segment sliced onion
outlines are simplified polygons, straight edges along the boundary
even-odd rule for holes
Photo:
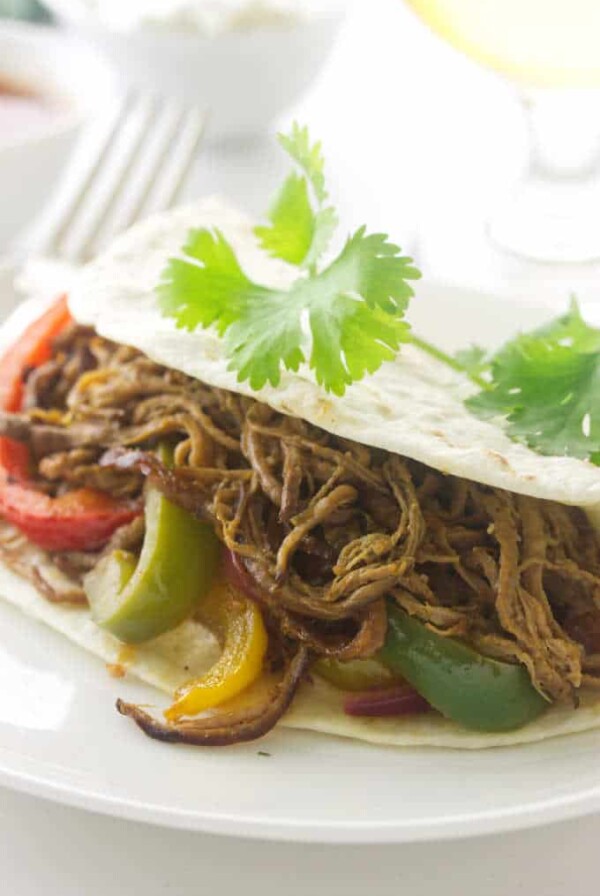
[[[346,697],[343,705],[344,711],[347,715],[377,717],[414,715],[428,712],[431,708],[427,701],[410,686],[406,684],[399,684],[391,687],[374,689],[352,694]]]
[[[153,717],[139,706],[118,700],[117,709],[122,715],[129,716],[151,738],[172,743],[184,743],[199,746],[222,746],[255,740],[270,731],[285,713],[290,705],[309,664],[309,652],[301,645],[294,656],[290,658],[278,684],[255,706],[232,712],[216,712],[213,716],[187,719],[172,723],[165,723]]]
[[[246,568],[241,557],[236,553],[228,548],[224,548],[224,566],[225,576],[232,586],[240,591],[246,596],[260,604],[267,604],[268,602],[261,595],[260,589]]]

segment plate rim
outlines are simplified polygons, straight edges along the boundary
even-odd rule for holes
[[[518,808],[510,807],[472,814],[461,813],[442,819],[423,818],[415,822],[383,822],[366,824],[354,821],[325,823],[312,821],[300,822],[294,819],[270,821],[248,815],[219,814],[170,808],[132,798],[118,799],[84,786],[72,787],[22,771],[9,770],[0,760],[0,786],[8,789],[81,810],[134,822],[139,822],[165,828],[255,840],[309,844],[350,845],[380,845],[458,840],[525,830],[600,813],[600,784],[585,793],[538,800]]]

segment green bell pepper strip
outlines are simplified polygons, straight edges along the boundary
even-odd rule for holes
[[[391,670],[381,662],[374,658],[359,659],[342,662],[331,658],[320,658],[311,666],[314,672],[339,689],[352,692],[362,692],[374,688],[381,688],[392,685],[398,681],[398,676],[393,674]]]
[[[535,719],[548,707],[548,703],[533,686],[525,668],[485,657],[460,641],[437,634],[390,602],[388,606],[388,628],[386,640],[377,657],[393,671],[403,676],[441,714],[467,728],[487,732],[509,731],[521,727]]]
[[[134,555],[124,551],[115,551],[103,558],[85,578],[84,586],[95,622],[125,643],[134,644],[142,643],[174,628],[188,617],[211,586],[219,559],[219,543],[211,526],[201,522],[167,499],[157,489],[149,488],[146,494],[145,507],[146,531],[141,554],[137,562]]]

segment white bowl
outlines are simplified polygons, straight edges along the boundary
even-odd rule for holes
[[[309,19],[283,25],[224,32],[211,37],[189,31],[141,28],[128,32],[113,30],[89,16],[73,16],[60,18],[77,35],[84,37],[93,48],[101,51],[114,66],[125,86],[148,89],[181,102],[198,105],[210,113],[210,133],[213,138],[259,135],[276,118],[299,99],[322,69],[329,56],[343,17],[343,4]],[[55,8],[54,0],[46,0],[49,8]]]
[[[35,92],[57,100],[61,111],[30,131],[8,135],[0,133],[0,253],[28,226],[33,224],[58,187],[83,126],[93,112],[97,111],[113,94],[112,77],[104,64],[76,41],[50,28],[16,23],[0,23],[0,76],[4,79],[29,87]]]

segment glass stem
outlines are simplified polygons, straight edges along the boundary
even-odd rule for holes
[[[600,97],[598,91],[568,88],[531,90],[518,94],[528,127],[530,150],[528,173],[530,177],[549,181],[582,180],[594,177],[600,171]]]
[[[497,245],[521,257],[544,262],[575,263],[600,259],[600,90],[574,88],[552,89],[538,89],[521,93],[520,98],[530,134],[530,151],[527,168],[521,180],[512,191],[506,193],[488,224],[488,233]]]

